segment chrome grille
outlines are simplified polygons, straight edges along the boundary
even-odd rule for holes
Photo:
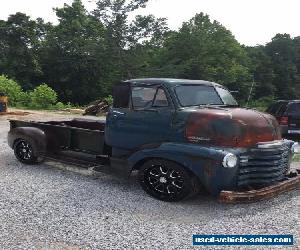
[[[246,154],[240,155],[240,160],[239,173],[237,182],[238,186],[261,185],[265,185],[280,181],[285,178],[284,177],[289,168],[290,150],[287,145],[281,145],[280,147],[272,148],[256,148],[251,150]]]

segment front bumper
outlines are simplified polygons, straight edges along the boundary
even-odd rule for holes
[[[280,182],[270,186],[259,189],[239,192],[240,191],[221,191],[218,200],[223,203],[249,203],[259,201],[265,199],[271,198],[285,192],[293,190],[300,186],[300,169],[298,169],[294,171],[296,172],[290,173],[290,174],[286,176],[286,179]]]

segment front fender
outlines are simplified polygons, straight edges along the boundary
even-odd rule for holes
[[[199,178],[199,180],[204,187],[211,193],[217,195],[222,189],[230,190],[234,188],[236,183],[236,175],[237,167],[232,169],[224,168],[222,165],[222,161],[224,157],[228,152],[220,149],[209,147],[203,147],[195,144],[175,143],[164,143],[155,148],[142,149],[132,154],[128,159],[128,163],[131,169],[133,169],[143,160],[153,158],[160,158],[169,160],[177,163],[188,169]]]
[[[31,143],[35,153],[35,156],[39,156],[45,154],[47,149],[47,145],[46,134],[40,129],[32,127],[16,127],[18,128],[11,129],[8,134],[8,144],[13,150],[14,146],[14,145],[17,140],[22,139],[26,140]]]

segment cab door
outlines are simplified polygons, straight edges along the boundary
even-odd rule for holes
[[[110,112],[109,119],[110,133],[115,138],[111,142],[112,146],[116,147],[120,150],[130,151],[137,150],[142,147],[152,144],[156,145],[170,140],[172,133],[172,118],[174,111],[172,103],[165,89],[160,85],[154,84],[146,85],[140,84],[131,86],[131,100],[128,108],[114,109]]]

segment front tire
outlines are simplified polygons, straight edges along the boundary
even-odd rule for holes
[[[17,159],[21,162],[25,164],[35,164],[38,162],[38,158],[35,155],[35,153],[33,147],[31,143],[25,140],[21,139],[16,142],[14,146],[14,153]]]
[[[190,196],[195,195],[198,191],[196,181],[196,177],[191,174],[184,168],[178,164],[171,161],[164,160],[160,159],[148,160],[139,171],[139,180],[140,184],[144,191],[153,197],[160,200],[172,202],[181,200]]]

